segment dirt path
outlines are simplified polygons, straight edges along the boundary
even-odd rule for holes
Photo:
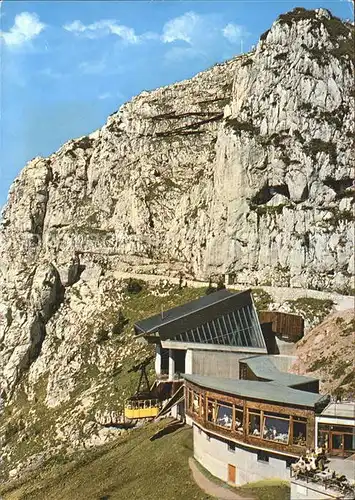
[[[213,482],[206,477],[198,468],[194,459],[191,456],[189,459],[189,464],[194,480],[199,487],[207,494],[220,500],[254,500],[253,498],[241,496],[228,489]]]

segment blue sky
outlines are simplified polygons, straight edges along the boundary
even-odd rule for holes
[[[105,123],[107,116],[118,109],[120,105],[138,93],[190,77],[200,71],[249,49],[258,41],[259,35],[269,28],[279,14],[299,6],[310,8],[326,7],[341,18],[352,18],[350,5],[346,0],[324,1],[271,2],[266,0],[244,2],[240,1],[129,1],[49,1],[27,2],[3,0],[1,4],[1,18],[0,55],[1,59],[0,188],[0,207],[5,203],[9,186],[26,162],[36,156],[47,156],[59,148],[65,141],[94,131]]]

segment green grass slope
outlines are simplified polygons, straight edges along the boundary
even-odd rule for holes
[[[40,472],[4,487],[0,487],[0,494],[3,500],[131,500],[139,499],[152,500],[207,500],[211,498],[198,488],[194,482],[188,464],[188,457],[192,455],[192,429],[186,426],[172,423],[171,419],[148,425],[130,432],[127,436],[118,440],[95,451],[90,451],[77,455],[75,459],[62,464],[53,462],[44,468]],[[155,435],[156,439],[150,440]]]

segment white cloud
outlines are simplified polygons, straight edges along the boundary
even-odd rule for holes
[[[181,40],[191,44],[193,36],[195,29],[201,18],[196,13],[192,12],[188,12],[183,15],[170,20],[164,25],[162,39],[165,43],[169,43],[173,42],[177,40]]]
[[[81,21],[77,20],[76,20],[71,23],[67,24],[63,26],[64,29],[71,32],[78,33],[85,32],[87,28]]]
[[[243,36],[249,35],[248,34],[243,26],[231,23],[228,23],[222,30],[223,35],[229,42],[234,43],[239,42]]]
[[[97,97],[101,100],[104,100],[110,98],[111,96],[112,95],[108,92],[101,94]]]
[[[20,46],[25,43],[30,41],[36,37],[45,29],[46,25],[40,21],[36,13],[23,12],[15,16],[14,24],[7,33],[2,31],[1,36],[6,44],[6,45],[11,46]]]
[[[115,20],[101,20],[85,26],[80,20],[76,20],[63,26],[65,30],[73,33],[79,36],[81,35],[87,38],[94,39],[112,34],[117,36],[128,43],[137,43],[140,41],[140,37],[136,35],[134,29],[126,26],[118,24]]]

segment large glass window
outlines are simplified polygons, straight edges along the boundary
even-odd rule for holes
[[[276,414],[272,413],[267,413],[264,415],[263,432],[263,439],[278,441],[284,443],[288,443],[289,431],[289,418],[285,418],[281,415]]]
[[[235,409],[235,430],[238,434],[242,434],[244,433],[243,424],[243,408],[239,406],[236,406]]]
[[[232,427],[232,420],[233,412],[232,405],[224,402],[218,401],[217,402],[217,408],[216,417],[217,415],[216,423],[217,425],[231,429]]]
[[[260,436],[260,426],[261,422],[260,415],[260,410],[254,410],[254,409],[248,411],[249,415],[248,428],[248,433],[255,436]]]
[[[301,446],[305,446],[306,444],[307,430],[307,420],[303,418],[299,417],[294,417],[293,420],[293,444]]]
[[[214,318],[205,323],[199,325],[193,329],[177,335],[173,340],[178,341],[216,344],[242,346],[264,347],[264,342],[259,323],[256,319],[256,314],[252,306],[247,305],[239,309]]]
[[[324,447],[329,454],[334,455],[341,455],[345,456],[352,455],[355,450],[355,428],[348,426],[330,425],[321,423],[318,427],[318,447]]]

